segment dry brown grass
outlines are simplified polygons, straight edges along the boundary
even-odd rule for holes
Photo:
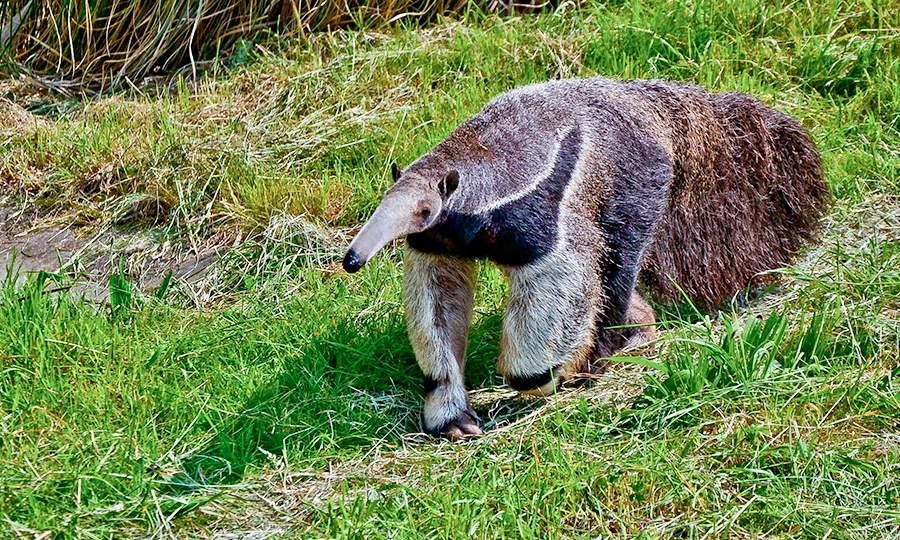
[[[386,2],[367,0],[303,2],[299,0],[202,0],[126,1],[13,0],[0,3],[0,50],[8,55],[6,71],[18,72],[23,79],[65,95],[144,85],[147,78],[168,79],[179,74],[196,78],[197,73],[229,51],[237,41],[264,31],[309,33],[347,27],[376,28],[402,20],[424,22],[439,16],[479,6],[488,12],[536,11],[552,3],[539,1],[471,3],[465,0],[393,0]]]

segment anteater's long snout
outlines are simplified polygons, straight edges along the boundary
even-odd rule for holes
[[[409,209],[403,207],[402,201],[386,198],[373,214],[353,240],[343,260],[343,268],[350,273],[354,273],[358,271],[379,251],[387,244],[393,240],[409,233]]]
[[[355,249],[350,248],[346,254],[343,260],[343,268],[349,273],[354,273],[358,271],[365,263],[361,261]]]

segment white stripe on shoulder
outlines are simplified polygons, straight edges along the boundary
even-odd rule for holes
[[[542,172],[542,173],[536,176],[534,181],[523,189],[517,192],[497,200],[486,206],[477,209],[472,213],[486,213],[522,198],[536,190],[540,184],[552,174],[556,166],[562,146],[562,142],[569,133],[577,127],[571,125],[565,132],[561,132],[559,128],[556,131],[556,147],[554,153],[554,158]]]

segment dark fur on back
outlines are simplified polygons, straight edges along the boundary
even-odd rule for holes
[[[671,83],[632,81],[641,93],[657,101],[659,113],[670,120],[674,145],[674,176],[665,212],[656,232],[654,244],[644,261],[641,276],[643,284],[666,300],[684,298],[679,286],[688,297],[705,306],[716,306],[743,289],[754,275],[786,264],[797,251],[815,238],[819,222],[828,205],[830,194],[819,160],[818,151],[806,130],[794,118],[767,107],[752,97],[739,93],[711,94],[699,88],[679,84],[676,92]]]

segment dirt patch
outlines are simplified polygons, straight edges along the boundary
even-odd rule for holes
[[[12,279],[23,283],[28,274],[43,271],[64,275],[74,281],[74,289],[91,301],[106,302],[109,296],[109,278],[114,273],[124,272],[131,283],[144,293],[159,286],[171,270],[172,278],[189,282],[199,281],[219,258],[230,250],[234,235],[215,234],[195,246],[183,246],[163,237],[159,232],[150,230],[130,232],[111,227],[80,227],[48,223],[34,218],[28,218],[8,207],[0,207],[0,283]]]

